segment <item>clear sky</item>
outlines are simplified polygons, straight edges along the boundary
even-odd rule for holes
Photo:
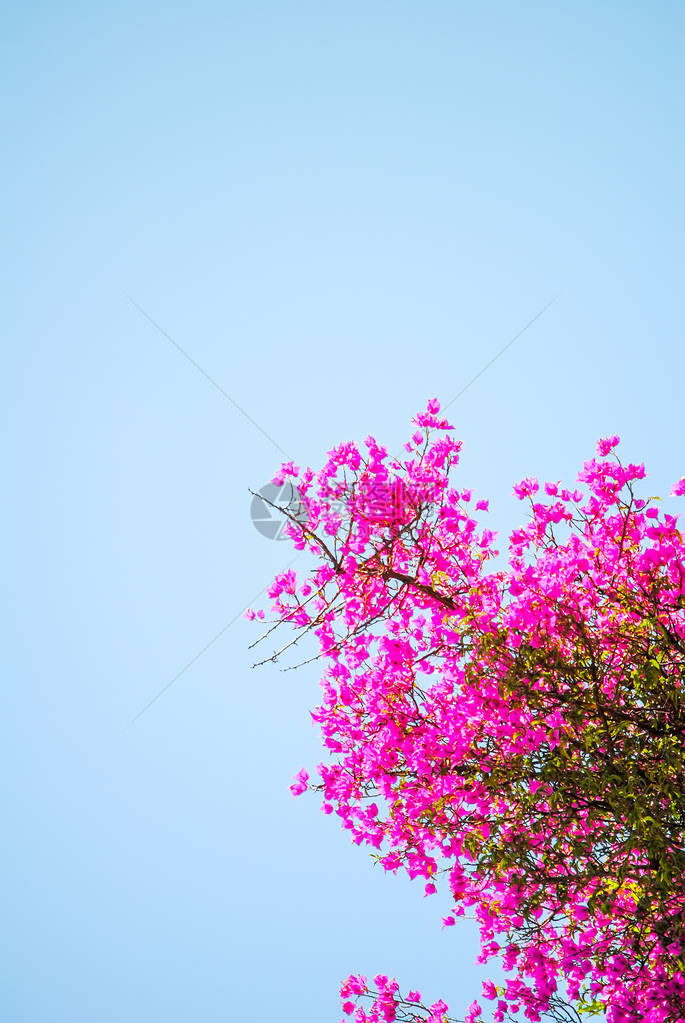
[[[289,561],[287,544],[267,541],[250,523],[248,491],[269,481],[283,456],[232,400],[293,459],[317,466],[334,442],[373,434],[393,446],[407,438],[410,418],[433,395],[448,403],[552,298],[557,300],[449,409],[465,448],[461,480],[491,498],[492,526],[505,533],[518,521],[510,484],[527,474],[571,479],[601,434],[620,433],[626,457],[648,463],[647,491],[665,494],[685,470],[683,443],[683,8],[679,3],[473,4],[456,3],[40,4],[28,2],[5,9],[0,56],[4,100],[3,227],[6,255],[2,282],[6,604],[0,727],[4,891],[0,1018],[7,1023],[98,1023],[338,1020],[337,982],[351,971],[392,973],[459,1012],[478,991],[475,936],[468,925],[442,930],[443,901],[422,898],[420,885],[383,876],[309,796],[293,801],[287,787],[295,771],[318,762],[318,743],[308,715],[318,693],[315,666],[284,675],[274,665],[252,672],[254,627],[238,618],[132,726],[127,724]],[[139,304],[226,393],[219,392],[126,297]]]

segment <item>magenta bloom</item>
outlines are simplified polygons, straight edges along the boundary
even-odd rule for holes
[[[300,580],[290,568],[278,575],[268,592],[272,617],[296,633],[297,653],[313,643],[322,670],[320,703],[312,713],[326,754],[313,787],[304,768],[289,787],[294,796],[316,787],[325,813],[337,816],[353,844],[365,846],[384,870],[419,880],[424,895],[443,894],[442,924],[450,929],[465,915],[475,920],[480,933],[480,964],[496,960],[507,981],[482,983],[495,1023],[516,1016],[535,1023],[561,1003],[604,1011],[609,1023],[685,1023],[685,814],[685,541],[675,518],[640,489],[646,468],[614,457],[618,436],[603,437],[574,480],[544,483],[528,476],[513,487],[528,509],[499,558],[495,535],[471,514],[472,490],[459,477],[460,447],[434,398],[415,418],[405,453],[398,457],[372,437],[335,446],[318,472],[286,463],[277,479],[293,478],[303,508],[302,524],[291,527],[293,545],[314,559]],[[442,1000],[422,1005],[417,990],[402,999],[397,981],[379,972],[370,988],[364,977],[352,975],[341,987],[343,1014],[363,1023],[444,1023],[448,1009]],[[483,1010],[475,1000],[464,1014],[468,1023],[480,1023]],[[684,477],[673,486],[672,496],[685,496]]]
[[[303,768],[297,773],[295,782],[289,786],[290,790],[294,796],[298,796],[307,790],[309,777],[309,773]]]

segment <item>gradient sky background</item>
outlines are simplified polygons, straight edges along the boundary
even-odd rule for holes
[[[287,544],[266,541],[249,522],[249,490],[269,481],[282,455],[128,300],[130,295],[294,460],[318,466],[333,443],[373,433],[391,446],[406,440],[411,416],[433,395],[447,402],[552,298],[558,299],[449,409],[465,447],[461,480],[491,498],[491,525],[506,535],[522,513],[510,485],[528,473],[571,480],[601,434],[620,433],[626,457],[648,463],[647,492],[666,494],[683,473],[682,192],[683,9],[679,3],[473,4],[449,3],[26,4],[4,11],[0,64],[4,87],[3,236],[9,241],[2,291],[5,343],[2,402],[9,441],[4,461],[6,566],[1,731],[4,896],[0,1016],[7,1023],[339,1020],[337,983],[351,971],[385,972],[448,1002],[457,1016],[478,991],[477,940],[469,924],[443,931],[444,900],[422,898],[422,887],[382,875],[310,797],[290,798],[291,775],[320,759],[308,712],[318,699],[316,666],[283,675],[276,666],[250,671],[255,627],[239,618],[130,728],[127,723],[287,564]]]

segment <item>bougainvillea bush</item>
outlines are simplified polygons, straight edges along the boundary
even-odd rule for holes
[[[433,400],[414,421],[414,432],[401,457],[393,457],[373,438],[336,447],[319,473],[284,464],[275,482],[292,482],[288,532],[295,548],[313,553],[315,566],[300,579],[292,569],[278,576],[270,590],[274,628],[295,630],[275,657],[314,634],[323,670],[321,705],[314,711],[327,755],[314,782],[303,768],[292,787],[295,795],[311,787],[321,794],[325,813],[336,813],[356,843],[368,846],[385,869],[420,879],[428,895],[446,885],[453,907],[442,923],[452,927],[462,915],[476,916],[481,932],[480,963],[498,960],[507,980],[487,981],[460,1015],[470,1023],[485,1020],[563,1018],[605,1013],[610,1023],[672,1023],[685,1020],[685,545],[675,517],[660,512],[657,499],[638,496],[645,469],[617,457],[618,437],[603,439],[571,489],[526,478],[513,488],[528,512],[500,558],[487,522],[487,503],[461,487],[456,470],[461,446]],[[380,975],[372,980],[351,975],[341,987],[343,1016],[356,1021],[428,1020],[438,1023],[451,1018],[443,1000],[427,1006],[417,990],[401,994],[396,980]],[[685,479],[672,492],[685,494]]]

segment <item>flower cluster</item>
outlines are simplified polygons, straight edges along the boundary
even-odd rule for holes
[[[458,1023],[447,1015],[448,1007],[444,1001],[440,1000],[430,1005],[423,1004],[421,992],[410,990],[405,997],[401,995],[397,981],[384,975],[379,975],[374,978],[375,989],[368,986],[366,977],[350,975],[341,987],[342,1010],[348,1017],[352,1017],[355,1023],[427,1023]]]
[[[528,520],[509,537],[507,566],[494,569],[495,536],[477,517],[488,508],[451,480],[461,447],[434,401],[419,415],[402,459],[393,459],[375,439],[337,446],[319,473],[284,465],[281,476],[292,475],[301,505],[287,530],[296,548],[315,554],[314,568],[301,580],[290,570],[277,578],[269,592],[276,621],[316,635],[323,667],[321,704],[314,712],[327,754],[314,784],[303,770],[292,787],[294,795],[314,786],[322,795],[324,812],[337,814],[355,843],[368,846],[385,869],[423,879],[427,895],[445,884],[453,902],[447,926],[469,911],[481,926],[481,963],[498,958],[508,977],[503,987],[488,981],[481,995],[496,1022],[519,1015],[536,1023],[562,999],[580,1010],[606,1012],[610,1023],[683,1023],[685,1019],[685,699],[685,546],[675,518],[635,492],[645,468],[620,461],[617,436],[600,441],[596,456],[585,463],[574,488],[525,478],[513,490],[529,507]],[[357,1020],[426,1020],[444,1023],[446,1004],[419,1008],[416,991],[401,999],[395,982],[379,976],[372,996],[363,978],[350,978],[343,987],[343,1012]],[[469,1023],[485,1018],[477,1000],[466,1012]],[[672,493],[685,493],[682,479]]]

